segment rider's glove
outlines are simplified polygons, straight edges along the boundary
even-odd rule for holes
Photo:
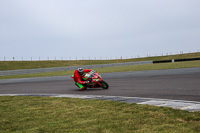
[[[93,73],[95,73],[95,70],[90,71]]]
[[[87,84],[91,81],[86,81],[83,83]]]

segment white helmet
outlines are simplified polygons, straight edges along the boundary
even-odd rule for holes
[[[81,77],[84,73],[84,72],[83,68],[78,68],[77,71],[78,69],[78,73]]]

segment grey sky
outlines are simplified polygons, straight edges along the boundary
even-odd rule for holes
[[[176,53],[181,51],[188,52],[197,52],[200,48],[200,0],[142,0],[138,1],[134,0],[0,0],[0,59],[13,57],[18,58],[30,59],[31,57],[36,58],[40,57],[45,59],[54,57],[67,59],[76,57],[81,58],[95,57],[97,58],[102,57],[114,58],[122,56],[134,57],[137,55],[144,56],[148,54],[151,55],[159,55],[169,53]]]

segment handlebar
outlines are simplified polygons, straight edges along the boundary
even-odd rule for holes
[[[91,71],[91,75],[89,77],[89,81],[92,82],[92,78],[95,74],[95,71]]]
[[[96,71],[92,71],[91,75],[88,77],[91,78],[94,76],[95,72]]]

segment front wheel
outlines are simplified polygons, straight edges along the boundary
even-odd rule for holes
[[[106,82],[102,80],[101,83],[101,87],[104,89],[108,89],[109,87],[109,86]]]

